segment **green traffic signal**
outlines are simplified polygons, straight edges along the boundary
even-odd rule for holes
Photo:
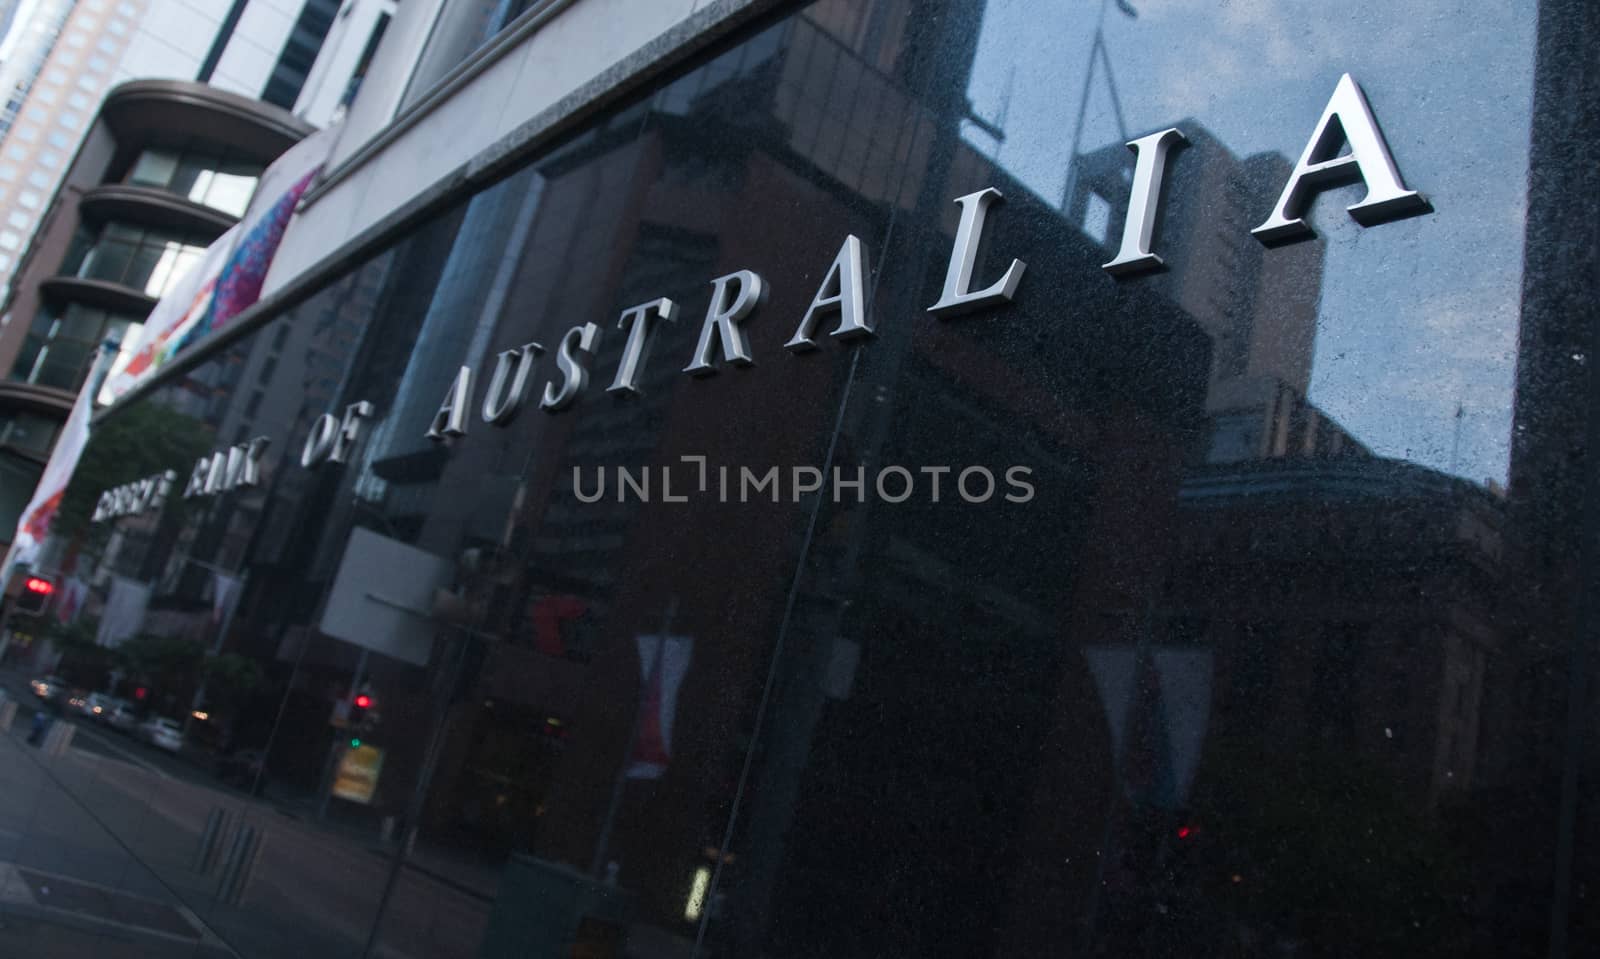
[[[359,738],[352,738],[350,741],[351,748],[360,748],[362,744],[362,740]]]

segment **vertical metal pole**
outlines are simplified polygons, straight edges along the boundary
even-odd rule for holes
[[[675,595],[669,599],[656,640],[656,653],[651,668],[642,675],[627,747],[620,762],[589,873],[597,877],[601,876],[606,863],[611,835],[624,793],[628,768],[637,746],[642,708],[645,696],[656,673],[661,669],[665,643],[677,611],[678,599]]]

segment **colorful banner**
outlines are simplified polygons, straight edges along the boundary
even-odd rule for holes
[[[4,578],[8,582],[11,570],[19,563],[33,564],[88,440],[94,388],[99,379],[97,374],[104,369],[105,355],[103,351],[79,394],[58,438],[30,501],[19,517],[16,533],[6,558]]]
[[[212,598],[212,625],[220,626],[227,622],[233,606],[237,601],[241,592],[242,579],[219,572],[213,571]]]
[[[108,402],[122,397],[147,375],[170,360],[193,329],[207,315],[218,280],[239,235],[240,228],[236,225],[223,234],[156,305],[145,322],[138,342],[126,363],[113,368],[100,397]]]
[[[114,574],[111,579],[111,586],[100,620],[96,638],[97,645],[114,647],[142,631],[152,589],[150,584]]]
[[[179,349],[221,328],[259,299],[263,283],[287,226],[301,197],[319,172],[336,138],[336,128],[331,127],[312,134],[288,150],[264,171],[245,214],[235,228],[238,232],[235,244],[223,268],[205,317],[191,328],[179,344]]]
[[[643,635],[637,637],[644,686],[637,720],[638,726],[634,749],[625,772],[625,779],[659,779],[665,772],[670,760],[671,742],[679,691],[687,673],[692,658],[693,638],[684,636]]]
[[[313,181],[335,139],[332,129],[316,132],[287,151],[263,172],[251,201],[239,223],[218,238],[169,293],[160,300],[145,323],[139,343],[126,364],[113,369],[101,397],[108,402],[120,398],[185,347],[205,337],[258,300],[265,276],[301,196]]]
[[[59,590],[60,594],[54,606],[56,618],[62,625],[70,625],[76,622],[81,613],[89,591],[88,584],[82,579],[74,575],[62,580]]]

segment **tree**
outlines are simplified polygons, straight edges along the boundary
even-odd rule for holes
[[[166,705],[187,703],[197,681],[204,654],[204,648],[194,641],[182,638],[149,634],[140,634],[124,642],[114,650],[114,661],[131,677],[151,688]]]
[[[215,440],[214,431],[195,418],[147,402],[119,410],[96,427],[66,489],[51,531],[68,540],[85,533],[99,496],[108,489],[172,469],[177,475],[176,488],[169,497],[167,509],[183,509],[182,486],[196,459],[210,452]]]
[[[61,656],[56,672],[69,681],[79,685],[94,687],[102,685],[113,662],[113,652],[96,642],[96,623],[86,621],[70,624],[62,624],[50,619],[43,629],[43,636]]]

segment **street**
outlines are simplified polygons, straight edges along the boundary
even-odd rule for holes
[[[0,678],[20,707],[11,731],[0,738],[0,922],[0,955],[81,956],[86,946],[107,957],[317,956],[361,956],[391,868],[393,849],[296,820],[271,804],[218,782],[198,765],[81,718],[57,717],[76,727],[71,748],[56,758],[25,742],[37,701],[13,675]],[[392,890],[387,935],[374,954],[418,959],[472,956],[487,918],[487,899],[406,868]],[[247,828],[260,837],[259,849],[236,897],[225,896],[231,839]],[[196,868],[202,832],[213,813],[227,816],[228,828],[209,867]]]

